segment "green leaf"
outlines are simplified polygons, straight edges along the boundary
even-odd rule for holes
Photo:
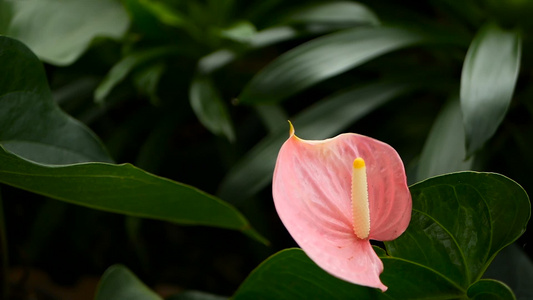
[[[378,25],[379,21],[376,15],[369,9],[365,6],[357,2],[337,1],[338,2],[324,3],[319,3],[303,8],[298,8],[298,10],[288,16],[288,21],[292,23],[345,23],[349,24],[352,23],[359,24]]]
[[[86,126],[64,113],[53,101],[42,64],[38,59],[27,47],[17,40],[0,36],[0,65],[3,69],[0,73],[0,142],[6,149],[23,157],[40,163],[53,164],[66,164],[89,161],[98,161],[111,162],[109,155],[99,140]]]
[[[516,299],[513,293],[509,287],[503,283],[499,281],[490,279],[482,279],[469,287],[467,294],[469,299],[488,300],[514,300]]]
[[[65,166],[48,166],[32,163],[6,151],[0,147],[0,182],[32,192],[74,204],[96,209],[133,216],[163,220],[183,224],[212,226],[242,231],[244,233],[262,242],[267,242],[256,232],[251,228],[247,220],[233,207],[217,198],[190,186],[176,182],[150,174],[129,164],[116,165],[104,163],[88,163]]]
[[[381,257],[384,264],[384,271],[380,277],[381,281],[389,288],[384,295],[386,299],[396,299],[400,300],[405,299],[459,299],[462,294],[463,296],[465,291],[434,270],[425,266],[399,258],[391,257]]]
[[[161,297],[151,290],[132,273],[129,269],[122,265],[113,265],[105,271],[98,285],[95,300],[108,300],[112,299],[117,300],[164,300]]]
[[[432,178],[414,185],[410,188],[413,200],[413,213],[409,227],[398,239],[385,243],[388,253],[393,257],[424,266],[438,274],[461,289],[466,291],[471,284],[479,280],[491,262],[499,251],[514,241],[524,232],[531,213],[531,206],[527,194],[517,183],[501,175],[489,173],[461,172]],[[410,279],[415,281],[427,275],[421,274]]]
[[[503,249],[496,257],[482,277],[489,279],[495,279],[503,282],[513,290],[518,299],[533,299],[533,287],[530,282],[533,282],[533,263],[523,249],[517,245],[519,243],[515,243]]]
[[[467,152],[469,156],[481,148],[487,140],[491,138],[503,120],[512,98],[518,75],[521,55],[521,38],[519,32],[503,30],[494,24],[488,24],[480,30],[472,42],[465,59],[461,77],[461,90],[460,95],[466,136]]]
[[[398,28],[374,27],[362,27],[334,33],[312,40],[285,53],[261,70],[247,85],[239,97],[240,103],[252,104],[278,102],[319,82],[339,74],[378,56],[397,49],[415,44],[422,41],[422,36],[413,32]]]
[[[377,299],[382,292],[378,290],[356,285],[338,279],[328,274],[311,261],[303,251],[299,249],[287,249],[274,254],[258,266],[247,278],[241,285],[232,298],[236,300],[245,299],[264,299],[281,300],[285,299],[289,300],[298,299]]]
[[[233,127],[226,104],[223,101],[218,91],[208,76],[196,76],[191,84],[189,94],[191,107],[202,124],[214,134],[224,136],[231,142],[235,140],[235,135]]]
[[[129,54],[116,63],[104,78],[95,91],[94,97],[96,102],[101,103],[116,85],[125,79],[127,75],[137,68],[141,67],[157,59],[175,52],[179,51],[176,47],[166,46],[165,47],[151,48],[149,50],[134,52]]]
[[[465,141],[464,128],[462,124],[462,116],[459,99],[455,98],[447,103],[440,111],[431,129],[428,137],[424,145],[418,165],[417,174],[417,180],[421,180],[438,175],[459,171],[469,170],[472,167],[473,157],[466,159]]]
[[[0,10],[9,10],[12,14],[9,24],[0,27],[0,34],[12,37],[25,43],[41,59],[46,62],[57,65],[68,65],[75,61],[89,46],[94,37],[108,37],[118,39],[125,33],[129,25],[129,17],[119,1],[109,0],[71,0],[67,1],[55,0],[40,0],[38,1],[1,1]]]
[[[318,139],[328,138],[339,133],[348,126],[388,101],[407,91],[409,87],[407,84],[389,83],[379,83],[368,86],[352,88],[343,91],[324,99],[290,119],[294,125],[297,133],[301,138]],[[227,174],[222,183],[218,194],[221,198],[236,204],[253,195],[269,184],[271,180],[277,154],[282,144],[288,137],[288,126],[268,136],[261,141],[240,160]]]

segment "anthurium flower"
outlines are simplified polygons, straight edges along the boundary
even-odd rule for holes
[[[387,287],[380,281],[379,276],[383,270],[383,264],[372,248],[370,240],[388,241],[396,238],[406,230],[411,217],[412,204],[403,164],[397,152],[389,145],[366,136],[350,133],[342,134],[334,138],[318,141],[304,140],[296,137],[291,123],[290,136],[280,149],[273,177],[273,196],[277,212],[288,231],[305,253],[320,267],[338,278],[357,284],[377,288],[386,291]]]

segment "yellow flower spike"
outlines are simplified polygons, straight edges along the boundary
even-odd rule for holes
[[[370,232],[370,216],[368,196],[368,188],[365,162],[360,156],[353,161],[352,181],[351,196],[352,203],[353,223],[354,232],[359,239],[367,239]]]

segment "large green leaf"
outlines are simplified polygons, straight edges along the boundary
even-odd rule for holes
[[[48,166],[32,163],[6,151],[0,147],[0,182],[32,192],[71,203],[96,209],[128,215],[162,220],[184,224],[212,226],[230,229],[239,230],[260,241],[265,242],[263,238],[251,228],[248,222],[235,208],[215,197],[205,193],[193,187],[153,175],[129,164],[116,165],[104,163],[87,163],[64,166]]]
[[[287,52],[261,70],[247,85],[239,97],[240,103],[253,104],[272,102],[278,102],[321,81],[332,77],[385,53],[420,42],[423,38],[420,34],[398,28],[376,27],[359,27],[330,34],[313,40]]]
[[[504,118],[512,98],[519,71],[521,52],[521,38],[519,32],[503,30],[493,23],[482,28],[471,43],[464,64],[461,77],[461,106],[463,114],[467,145],[468,156],[472,154],[483,146],[487,140],[491,138]]]
[[[236,300],[243,299],[265,299],[280,300],[285,299],[289,300],[306,299],[374,299],[382,292],[377,290],[351,284],[331,276],[320,268],[312,261],[307,256],[301,249],[285,249],[271,256],[256,268],[241,285],[232,298]]]
[[[94,299],[97,300],[145,300],[160,300],[164,299],[151,290],[132,273],[129,269],[122,265],[114,265],[109,267],[102,276],[97,288],[97,292]]]
[[[410,224],[406,232],[396,240],[384,243],[391,257],[412,262],[426,267],[464,291],[472,284],[479,280],[491,262],[499,251],[514,241],[524,232],[531,213],[531,207],[528,196],[522,188],[513,181],[501,175],[489,173],[463,172],[435,177],[416,184],[410,188],[413,199],[413,212]]]
[[[341,130],[364,116],[381,105],[403,93],[410,87],[406,84],[392,83],[378,83],[372,85],[347,89],[322,100],[315,105],[303,111],[291,119],[298,135],[303,138],[314,139],[328,138],[341,132]],[[251,196],[269,184],[271,180],[277,154],[282,144],[288,137],[288,126],[266,137],[244,156],[228,173],[222,183],[219,192],[221,198],[236,204]]]
[[[437,175],[458,171],[469,170],[472,165],[473,157],[466,159],[465,139],[464,130],[462,123],[462,117],[459,99],[455,98],[447,103],[441,110],[434,123],[431,129],[428,137],[424,145],[418,165],[417,174],[417,180],[422,180]]]
[[[95,37],[103,37],[120,38],[125,32],[129,25],[129,17],[119,1],[111,0],[71,0],[67,1],[55,0],[41,0],[37,1],[0,1],[0,10],[11,11],[10,22],[5,24],[0,22],[0,34],[15,38],[25,43],[42,60],[52,64],[65,65],[72,63],[85,51]]]
[[[52,164],[65,164],[89,161],[99,161],[110,162],[111,160],[104,147],[96,136],[81,123],[64,113],[53,101],[42,64],[38,59],[27,47],[17,40],[0,36],[0,65],[3,69],[0,73],[0,143],[8,150],[18,154],[25,158],[41,163]]]
[[[387,257],[382,259],[386,268],[381,278],[389,289],[384,293],[377,289],[352,284],[336,278],[327,273],[319,267],[300,249],[285,249],[273,255],[256,268],[241,285],[232,298],[237,300],[242,299],[359,299],[363,300],[418,299],[453,299],[465,294],[451,283],[434,272],[422,266],[404,260]],[[431,298],[435,294],[448,297]]]

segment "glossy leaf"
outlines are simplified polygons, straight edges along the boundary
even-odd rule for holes
[[[332,276],[320,268],[300,249],[285,249],[271,256],[254,270],[241,285],[232,298],[237,300],[242,299],[359,299],[387,300],[394,299],[400,300],[405,299],[429,299],[436,293],[441,296],[448,296],[439,299],[451,299],[458,298],[465,293],[435,272],[417,264],[402,260],[388,257],[382,257],[385,268],[380,278],[390,288],[384,293],[376,289],[348,283]],[[379,255],[384,253],[381,248],[373,247]]]
[[[247,85],[239,97],[240,103],[252,104],[278,102],[319,82],[339,74],[378,56],[397,49],[415,44],[422,41],[422,37],[416,33],[402,29],[381,27],[362,27],[334,33],[318,38],[293,49],[282,55],[259,72]]]
[[[160,300],[164,299],[151,290],[132,273],[129,269],[122,265],[113,265],[104,272],[97,288],[97,292],[94,300],[107,300],[111,299],[122,300]]]
[[[385,243],[389,254],[393,257],[413,262],[430,268],[465,291],[473,283],[480,279],[490,263],[499,251],[514,241],[524,232],[531,213],[531,207],[527,194],[519,185],[502,175],[487,173],[463,172],[435,177],[416,184],[410,187],[413,199],[413,213],[410,225],[405,233],[396,240]]]
[[[285,249],[273,255],[266,260],[253,271],[241,285],[232,298],[236,300],[245,299],[272,299],[281,300],[285,299],[290,300],[295,299],[373,299],[381,293],[381,291],[352,284],[333,277],[321,269],[312,261],[307,256],[301,249]]]
[[[463,290],[436,271],[421,264],[400,258],[381,256],[384,266],[384,271],[381,276],[382,281],[390,288],[383,295],[385,299],[396,299],[400,300],[407,299],[459,299],[461,295],[465,295]]]
[[[189,94],[191,107],[202,124],[214,134],[225,136],[230,141],[235,141],[235,135],[233,127],[226,104],[223,101],[218,91],[209,78],[204,76],[196,76],[191,84]]]
[[[383,104],[404,92],[410,87],[406,84],[386,83],[380,83],[362,87],[350,88],[324,99],[290,119],[298,129],[299,135],[304,138],[315,139],[323,139],[339,133],[344,128],[356,121]],[[281,146],[287,137],[286,127],[264,139],[245,155],[229,172],[222,183],[219,192],[221,198],[234,203],[238,203],[251,196],[266,186],[271,182],[276,156]]]
[[[442,108],[433,124],[428,137],[426,141],[418,164],[417,177],[418,181],[438,175],[459,171],[470,170],[474,157],[466,159],[465,136],[462,121],[463,120],[460,106],[459,99],[452,99]]]
[[[519,32],[503,30],[493,23],[482,28],[475,37],[471,44],[464,62],[461,78],[461,91],[460,95],[466,135],[467,153],[471,155],[482,147],[485,143],[496,131],[505,116],[512,98],[518,75],[521,56],[521,38]]]
[[[46,62],[57,65],[68,65],[75,61],[89,46],[94,37],[103,37],[120,38],[126,31],[129,25],[129,17],[119,1],[111,0],[71,0],[67,1],[55,0],[40,0],[38,1],[1,1],[0,10],[9,9],[12,14],[9,24],[0,27],[0,34],[12,37],[23,42],[41,59]]]
[[[480,300],[515,300],[516,298],[512,291],[508,286],[503,283],[499,281],[488,279],[483,279],[478,281],[469,287],[467,294],[469,299]]]
[[[0,148],[0,182],[35,193],[71,203],[96,209],[128,215],[161,220],[184,224],[211,226],[238,230],[260,241],[265,242],[263,238],[251,228],[247,220],[232,206],[220,200],[193,187],[150,174],[129,164],[116,165],[103,163],[89,163],[64,166],[46,166],[32,163]]]
[[[3,69],[0,73],[0,142],[6,149],[23,157],[40,163],[53,164],[66,164],[89,161],[99,161],[110,162],[111,160],[104,147],[96,136],[81,123],[64,113],[53,101],[42,64],[30,50],[20,42],[6,37],[0,37],[0,65]]]

